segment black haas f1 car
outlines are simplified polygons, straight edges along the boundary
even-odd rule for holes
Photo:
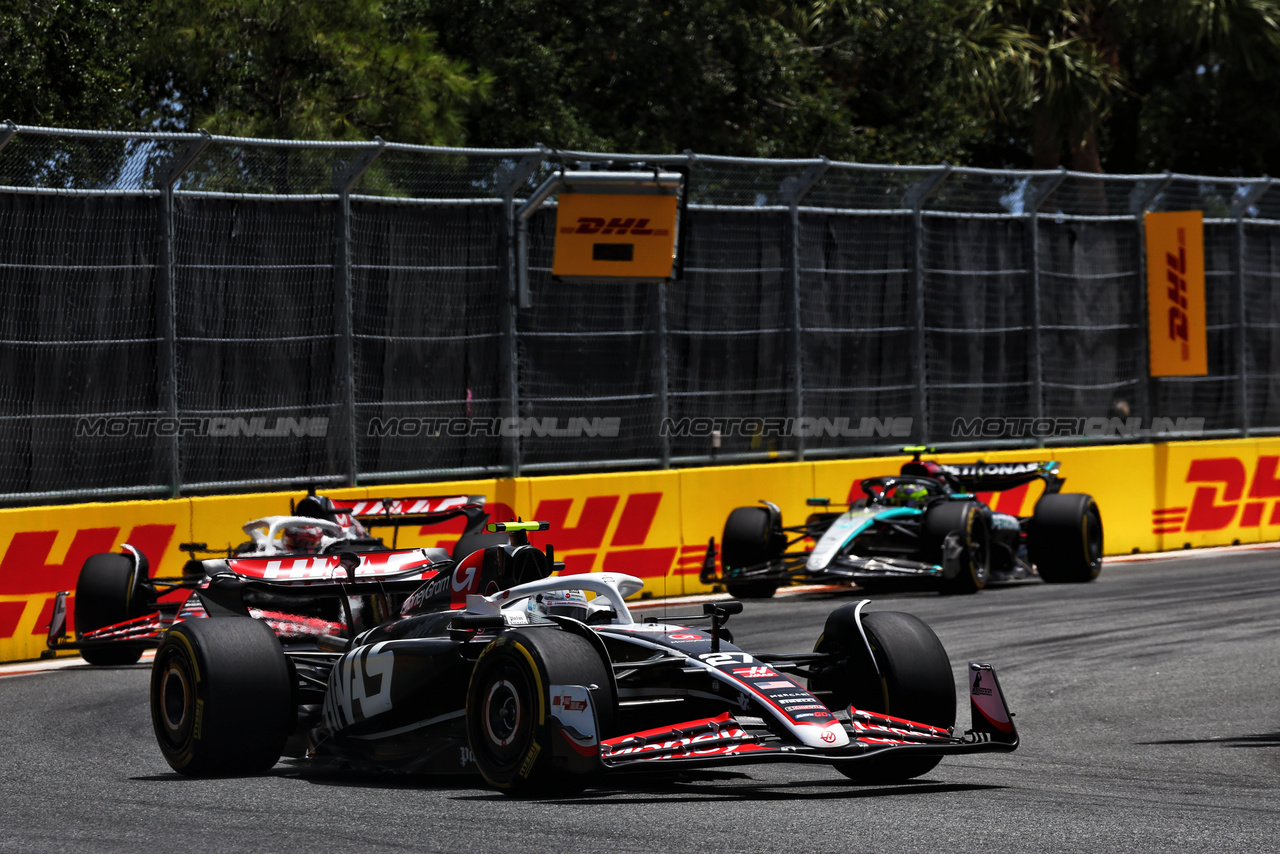
[[[75,593],[74,640],[67,638],[66,601],[69,591],[58,593],[47,635],[48,656],[63,648],[77,650],[90,665],[125,665],[137,662],[146,648],[158,645],[162,633],[176,621],[201,613],[200,601],[188,594],[206,580],[205,565],[196,555],[217,554],[249,558],[334,554],[343,551],[387,551],[382,539],[370,536],[368,528],[393,527],[393,550],[400,527],[431,525],[464,516],[466,529],[451,553],[456,559],[503,538],[483,532],[488,518],[482,495],[386,499],[337,500],[311,492],[294,506],[291,499],[291,514],[253,520],[242,527],[250,539],[235,547],[211,551],[205,543],[184,543],[179,547],[190,555],[180,577],[151,577],[147,556],[127,543],[120,552],[91,555],[80,569]],[[269,618],[267,622],[283,633],[309,633],[311,627]],[[164,598],[168,594],[184,590],[188,593]]]
[[[1065,480],[1058,475],[1058,462],[1040,462],[950,465],[920,460],[932,448],[910,447],[914,459],[902,466],[898,476],[868,478],[859,483],[865,497],[833,513],[826,498],[811,498],[808,505],[822,508],[799,526],[784,527],[780,508],[770,502],[731,511],[722,536],[721,575],[715,573],[715,544],[712,540],[700,579],[705,583],[724,583],[729,593],[739,598],[768,598],[782,585],[795,581],[826,584],[855,583],[867,590],[891,579],[913,579],[930,582],[946,593],[972,593],[986,586],[990,580],[1012,580],[1037,575],[1046,582],[1089,582],[1099,577],[1103,552],[1103,529],[1098,505],[1090,495],[1060,493]],[[1035,480],[1044,481],[1044,490],[1029,518],[994,511],[975,497],[977,492],[999,492],[1024,486]]]
[[[725,622],[743,606],[735,601],[705,605],[703,615],[637,622],[624,600],[644,587],[640,578],[615,574],[550,576],[564,565],[528,544],[527,531],[547,529],[546,522],[490,524],[510,539],[456,562],[432,550],[318,557],[292,574],[270,574],[263,558],[206,561],[208,582],[196,591],[208,618],[187,620],[170,627],[156,653],[151,674],[150,707],[155,735],[166,762],[184,776],[264,773],[286,755],[328,772],[381,770],[423,774],[479,772],[488,783],[511,794],[560,794],[578,791],[603,775],[628,771],[786,761],[830,764],[859,784],[901,781],[926,774],[946,755],[1015,750],[1019,739],[992,667],[971,663],[967,676],[973,726],[957,734],[955,681],[947,654],[929,626],[907,613],[865,611],[866,600],[831,613],[812,653],[752,654],[733,644]],[[332,633],[305,640],[282,637],[253,614],[266,609],[325,615],[336,622]]]

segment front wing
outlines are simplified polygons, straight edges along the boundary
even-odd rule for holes
[[[893,754],[938,755],[1015,751],[1020,740],[992,667],[976,663],[969,666],[969,687],[972,728],[960,736],[949,730],[850,707],[837,715],[850,738],[850,744],[837,748],[810,747],[783,740],[758,718],[736,717],[727,712],[716,717],[696,720],[601,741],[599,765],[606,771],[652,770],[654,764],[704,767],[781,761],[844,765]]]
[[[806,566],[810,551],[784,554],[781,558],[765,564],[728,571],[723,578],[703,577],[705,583],[725,582],[734,583],[747,583],[761,581],[824,583],[855,582],[862,579],[903,578],[941,578],[944,568],[935,564],[894,557],[878,557],[838,556],[820,570],[811,570]]]

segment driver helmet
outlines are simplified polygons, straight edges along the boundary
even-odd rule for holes
[[[921,483],[895,483],[890,488],[885,498],[886,503],[895,506],[916,507],[926,503],[929,497],[929,490]]]
[[[530,612],[546,615],[564,616],[584,622],[588,619],[590,608],[585,592],[578,589],[558,590],[538,594],[530,599],[527,607]]]
[[[323,530],[317,526],[304,525],[286,528],[282,536],[283,544],[287,551],[304,553],[315,552],[320,549],[323,537]]]

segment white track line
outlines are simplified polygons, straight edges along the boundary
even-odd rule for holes
[[[1163,552],[1108,556],[1103,559],[1106,564],[1186,558],[1204,558],[1242,552],[1280,550],[1280,542],[1270,542],[1167,551]],[[35,661],[0,664],[0,679],[76,667],[87,668],[93,667],[77,656],[45,661]],[[726,593],[717,593],[642,600],[628,605],[630,610],[641,611],[729,600],[733,598]],[[775,595],[780,598],[814,593],[833,592],[849,589],[842,585],[796,585],[779,589]],[[150,661],[154,656],[154,650],[144,652],[142,662]]]

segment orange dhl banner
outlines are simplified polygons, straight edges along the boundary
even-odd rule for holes
[[[1145,221],[1147,265],[1150,359],[1150,375],[1154,377],[1177,376],[1202,376],[1207,374],[1207,360],[1203,224],[1201,211],[1146,213]]]
[[[708,591],[699,578],[709,537],[718,541],[730,510],[765,498],[781,506],[786,524],[800,524],[812,510],[805,500],[819,495],[838,503],[856,497],[860,479],[897,472],[907,456],[853,460],[737,466],[663,472],[592,475],[352,489],[329,493],[336,498],[377,498],[456,494],[485,494],[493,519],[537,519],[551,522],[551,530],[530,537],[541,548],[550,542],[569,573],[612,571],[640,576],[646,581],[645,595],[660,597]],[[1102,510],[1107,554],[1280,540],[1280,442],[1279,438],[938,455],[941,462],[1060,460],[1067,491],[1092,493]],[[0,661],[39,657],[57,591],[74,589],[79,570],[87,556],[132,543],[148,556],[153,575],[179,575],[185,557],[178,544],[196,539],[215,548],[243,541],[242,524],[263,516],[288,514],[290,493],[0,510]],[[399,531],[398,546],[451,546],[462,532],[462,519]],[[1032,486],[979,496],[997,511],[1023,516],[1032,514],[1042,486]]]

